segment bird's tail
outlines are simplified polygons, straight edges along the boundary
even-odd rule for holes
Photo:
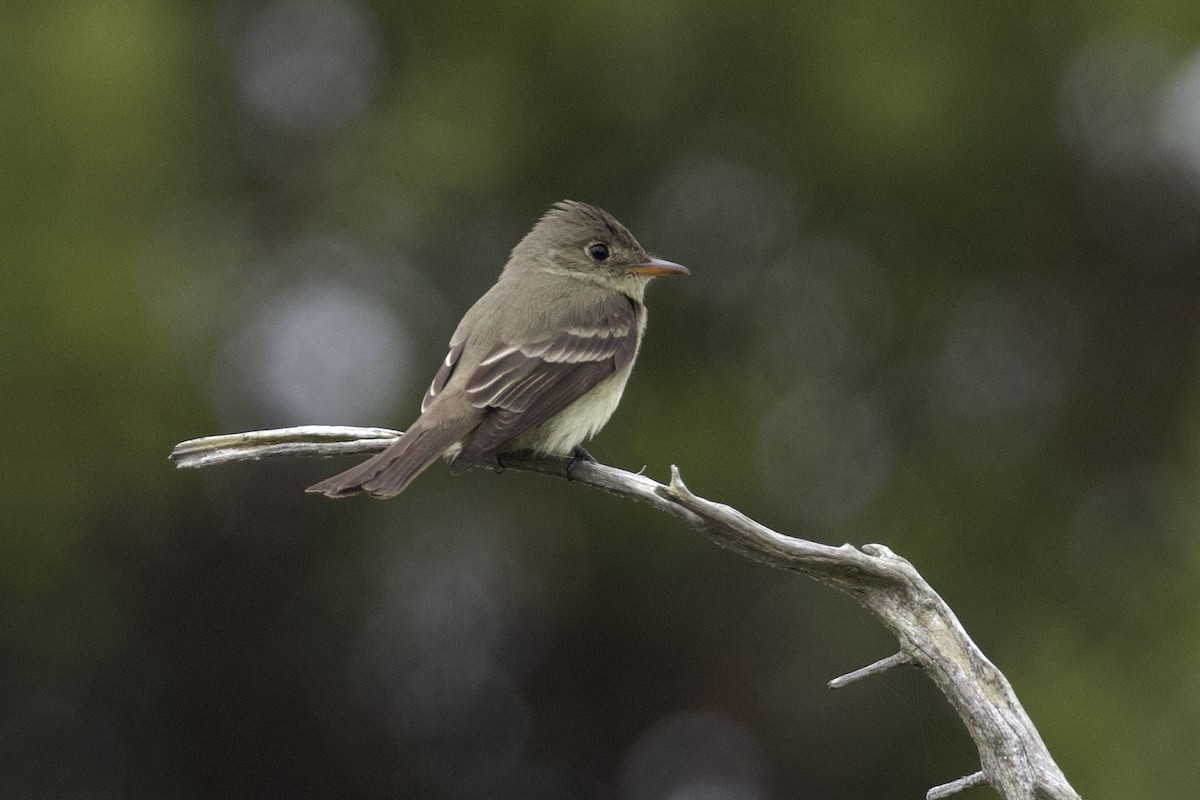
[[[362,491],[378,498],[387,498],[399,494],[423,471],[435,461],[452,445],[461,439],[463,433],[450,427],[422,427],[419,421],[385,451],[352,468],[309,487],[306,491],[320,493],[332,498],[346,497]]]

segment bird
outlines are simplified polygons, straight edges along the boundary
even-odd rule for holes
[[[397,496],[423,471],[443,456],[455,471],[477,464],[499,463],[506,452],[529,451],[536,455],[593,460],[581,446],[607,423],[622,397],[647,325],[644,296],[647,285],[654,277],[689,275],[681,264],[651,256],[624,225],[599,207],[565,199],[553,205],[515,247],[494,285],[466,312],[450,340],[447,353],[422,400],[419,416],[395,443],[366,461],[306,489],[335,499],[363,492],[379,499]]]

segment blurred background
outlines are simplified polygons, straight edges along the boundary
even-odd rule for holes
[[[633,800],[910,798],[978,767],[973,745],[934,687],[908,669],[833,694],[824,681],[895,651],[895,641],[855,602],[813,582],[746,561],[649,509],[549,478],[432,469],[398,500],[332,502],[302,490],[355,461],[286,460],[178,473],[165,458],[176,441],[208,434],[307,423],[407,426],[461,313],[493,282],[513,245],[555,199],[590,200],[621,218],[653,253],[687,264],[693,276],[650,288],[651,328],[621,409],[590,449],[602,461],[664,479],[675,462],[693,490],[784,531],[833,544],[882,542],[914,561],[1010,680],[1069,779],[1087,798],[1183,798],[1200,783],[1200,5],[1190,1],[990,4],[653,0],[589,2],[58,2],[8,6],[0,33],[0,265],[0,425],[0,796],[30,798],[547,798]]]

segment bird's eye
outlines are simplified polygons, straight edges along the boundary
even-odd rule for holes
[[[589,245],[586,249],[588,255],[594,262],[603,262],[607,260],[610,254],[608,246],[600,241]]]

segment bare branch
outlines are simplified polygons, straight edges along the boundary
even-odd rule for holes
[[[972,774],[932,788],[926,793],[926,800],[943,800],[966,790],[986,783],[986,778],[982,770]]]
[[[361,428],[345,426],[301,426],[296,427],[211,436],[181,442],[174,447],[170,455],[178,468],[196,468],[237,461],[255,460],[272,456],[330,456],[374,453],[381,451],[398,438],[402,432],[380,428]]]
[[[718,544],[770,565],[799,572],[854,596],[894,634],[900,645],[900,653],[830,682],[840,686],[907,661],[919,666],[942,691],[966,727],[978,748],[982,769],[977,773],[930,790],[929,798],[942,798],[985,782],[1007,800],[1081,800],[1051,756],[1006,678],[976,646],[950,608],[909,562],[880,544],[834,547],[780,534],[758,523],[733,508],[698,497],[687,488],[674,465],[669,485],[606,465],[516,454],[504,457],[505,468],[543,473],[579,482],[649,504],[692,525]],[[196,439],[177,445],[171,456],[180,467],[194,467],[280,455],[334,455],[383,451],[400,433],[386,429],[321,426],[307,426]]]
[[[830,689],[839,689],[897,666],[912,663],[912,658],[906,653],[900,652],[859,669],[835,678],[829,681],[828,685]]]

